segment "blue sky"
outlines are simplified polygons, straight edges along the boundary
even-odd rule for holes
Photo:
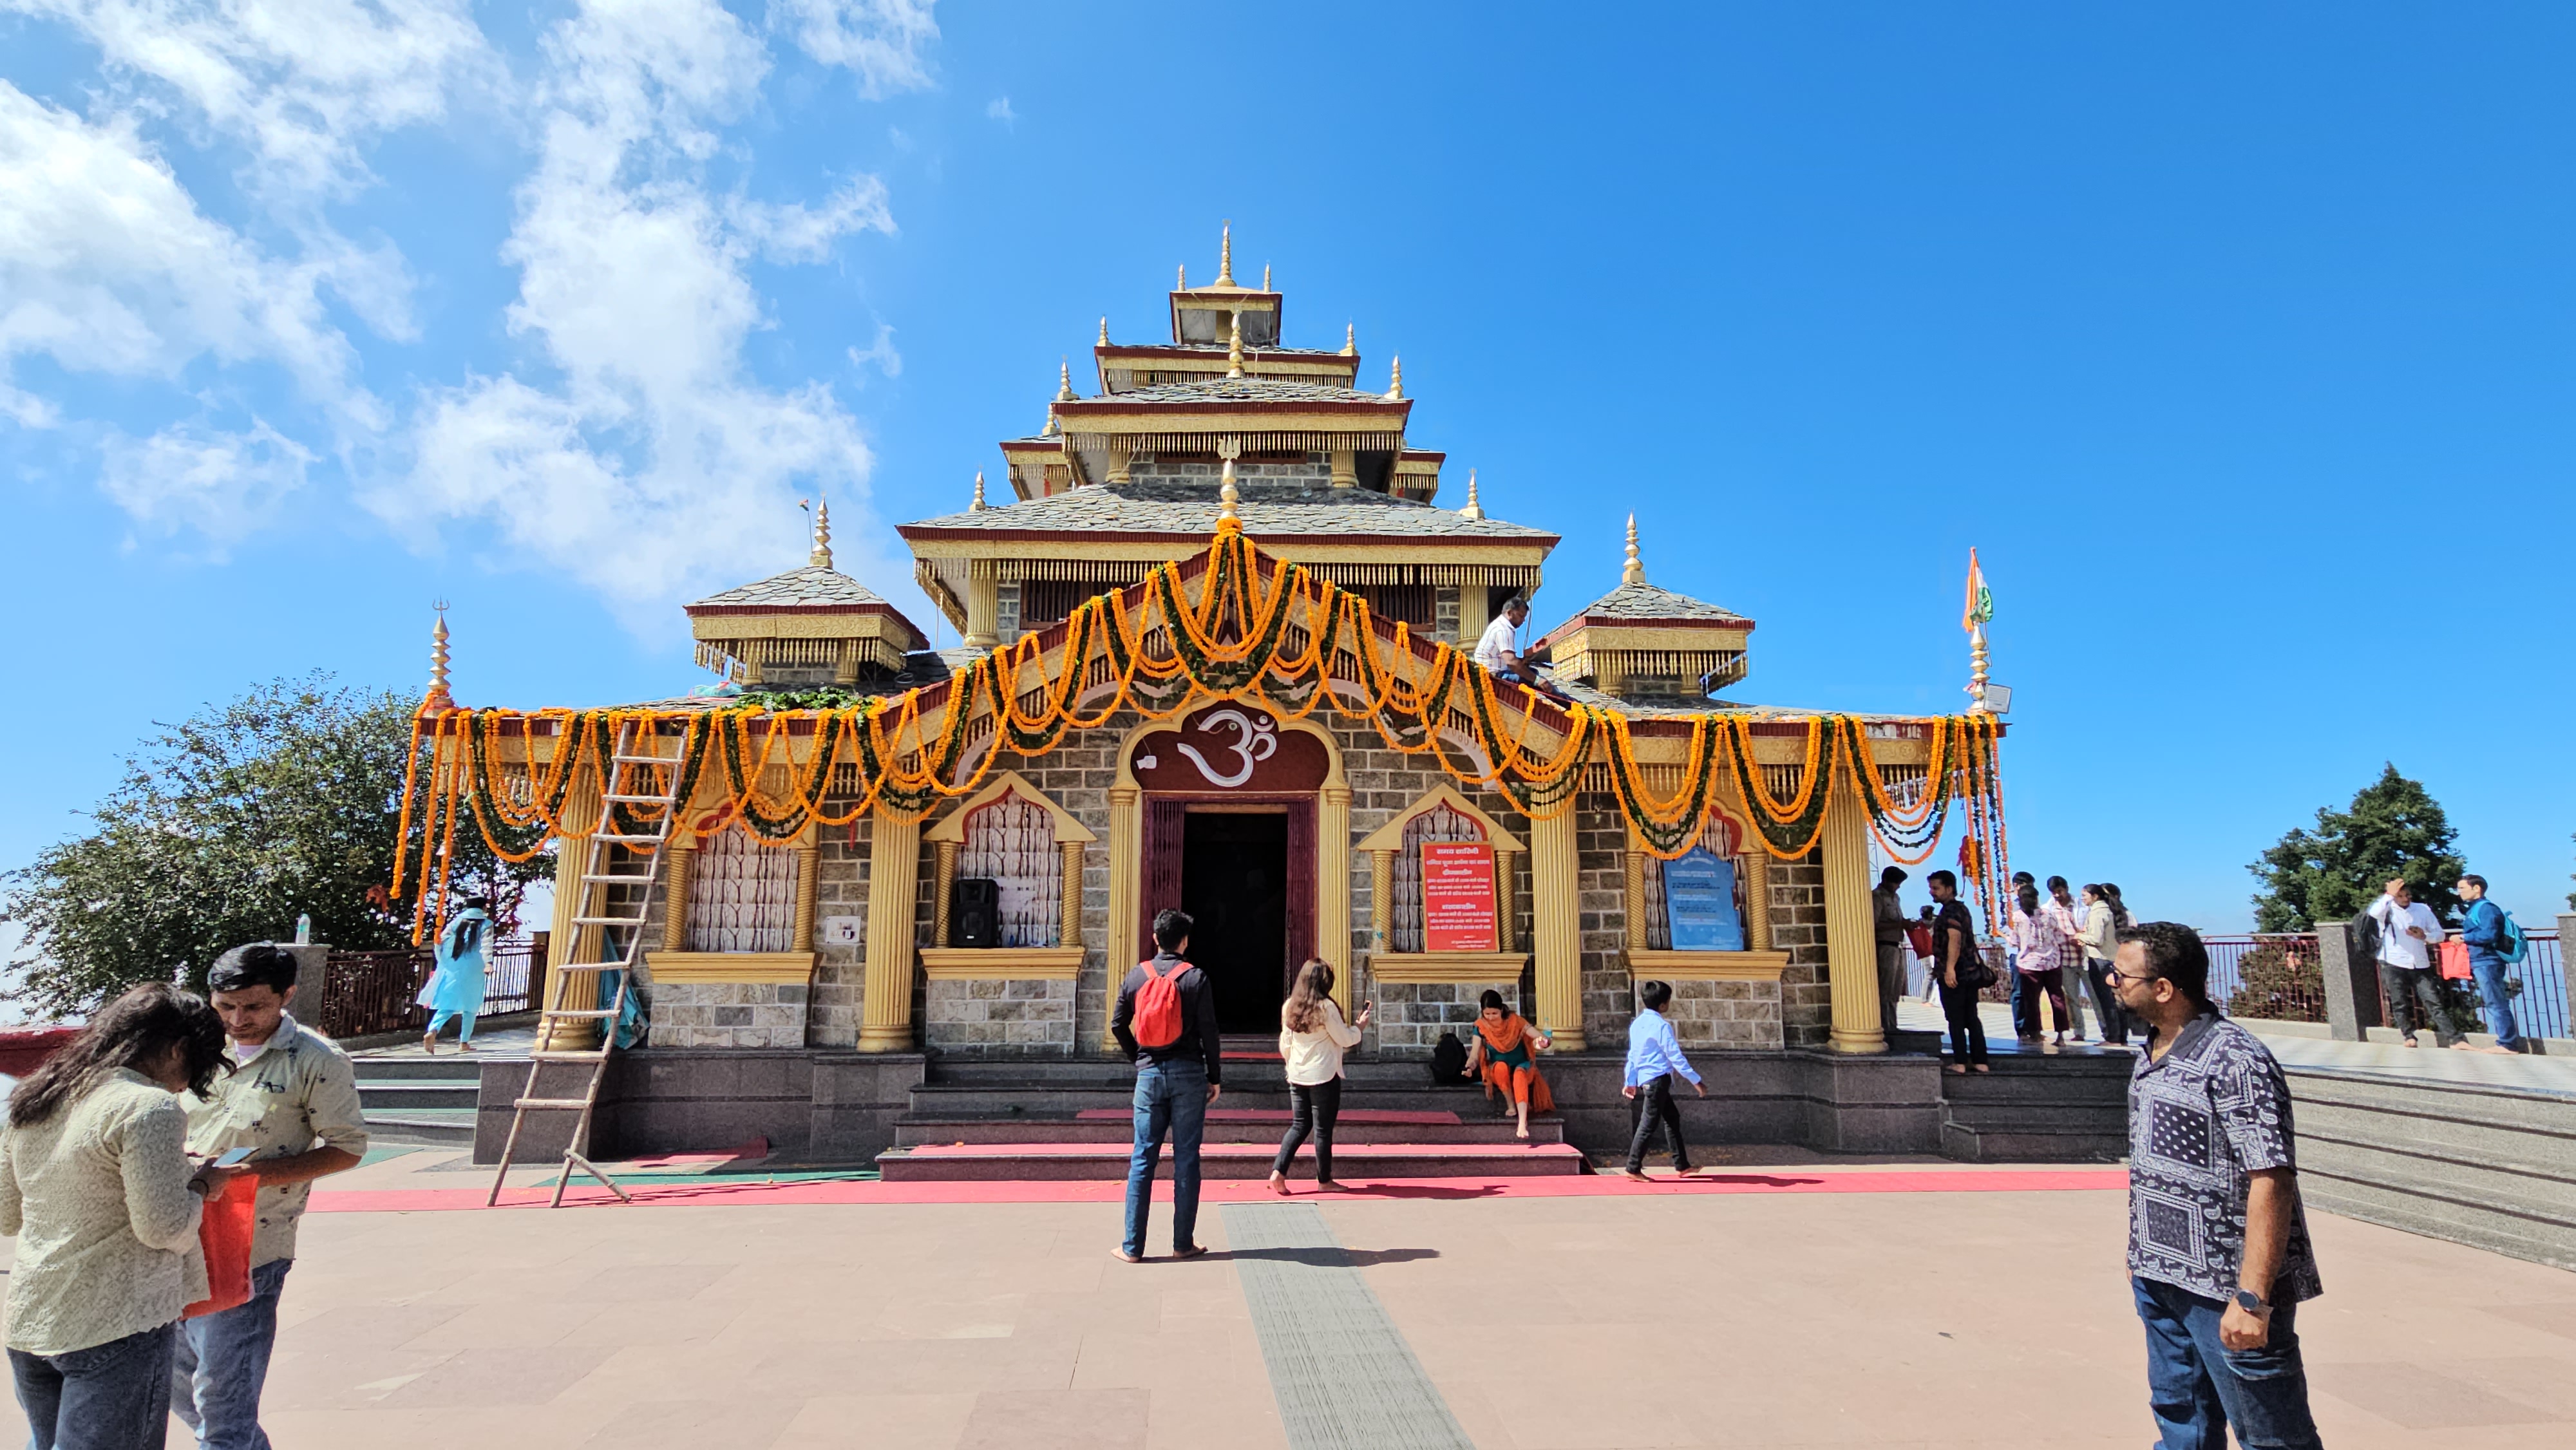
[[[1234,220],[1239,268],[1276,267],[1292,343],[1334,345],[1353,322],[1372,382],[1400,352],[1419,441],[1480,472],[1487,510],[1565,534],[1535,612],[1546,625],[1616,583],[1624,514],[1638,512],[1651,578],[1758,618],[1747,699],[1889,712],[1955,709],[1967,667],[1956,611],[1967,548],[1982,549],[1996,593],[1995,676],[2018,690],[2006,766],[2016,864],[2121,884],[2147,913],[2241,929],[2255,853],[2392,762],[2429,783],[2506,904],[2536,923],[2564,904],[2576,803],[2564,761],[2572,620],[2557,550],[2570,535],[2576,128],[2563,101],[2576,18],[2566,7],[1683,6],[1577,28],[1555,13],[1465,6],[917,6],[898,0],[604,6],[0,0],[0,438],[14,566],[0,575],[0,627],[34,706],[0,716],[0,866],[67,832],[139,735],[258,679],[323,666],[358,684],[420,685],[431,599],[451,601],[461,697],[524,706],[638,699],[695,683],[677,602],[801,562],[799,497],[829,491],[843,565],[912,600],[890,523],[956,508],[1095,335],[1152,338],[1176,263],[1212,276],[1219,218]]]

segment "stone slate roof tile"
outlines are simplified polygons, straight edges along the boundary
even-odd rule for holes
[[[1393,402],[1378,393],[1300,380],[1249,376],[1241,379],[1220,377],[1182,382],[1160,383],[1076,401],[1083,402],[1143,403],[1286,402],[1382,403]]]
[[[888,605],[886,600],[853,578],[830,567],[809,565],[713,595],[691,606],[775,607]]]
[[[1611,620],[1663,620],[1682,619],[1732,623],[1751,623],[1746,617],[1724,608],[1653,584],[1625,584],[1578,611],[1576,617]]]
[[[1238,482],[1243,528],[1250,537],[1338,534],[1360,537],[1395,535],[1470,540],[1553,542],[1557,536],[1547,531],[1491,518],[1476,519],[1424,502],[1358,489],[1334,489],[1323,483],[1246,480]],[[1044,498],[1015,502],[925,519],[901,526],[902,530],[923,529],[1212,535],[1221,510],[1217,484],[1135,482],[1084,486]]]

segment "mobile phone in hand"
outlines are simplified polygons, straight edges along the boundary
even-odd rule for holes
[[[254,1147],[244,1146],[228,1150],[214,1159],[211,1166],[222,1168],[236,1167],[247,1161],[256,1151]]]

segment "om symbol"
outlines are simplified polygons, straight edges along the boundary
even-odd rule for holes
[[[1220,750],[1231,750],[1241,763],[1237,769],[1221,774],[1192,744],[1182,743],[1177,746],[1212,784],[1226,788],[1238,787],[1250,779],[1258,762],[1272,756],[1279,746],[1275,722],[1265,715],[1251,714],[1239,709],[1229,708],[1215,711],[1202,718],[1196,734],[1216,735],[1220,726],[1231,726],[1237,738]]]

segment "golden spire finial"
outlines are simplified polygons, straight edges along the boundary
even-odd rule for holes
[[[449,632],[444,616],[449,604],[442,599],[434,602],[436,621],[433,628],[432,665],[431,676],[423,703],[423,708],[452,709],[454,704],[449,685]]]
[[[830,528],[828,516],[828,500],[818,497],[815,513],[812,549],[809,555],[810,566],[829,568],[834,564],[830,546]]]
[[[1077,399],[1070,382],[1069,360],[1060,359],[1059,391],[1055,398],[1057,402],[1073,401]]]
[[[1098,345],[1105,347],[1110,345],[1110,339],[1105,314],[1099,321]]]
[[[985,495],[985,477],[982,471],[978,470],[975,476],[970,511],[979,511],[988,508]]]
[[[1388,401],[1403,401],[1400,355],[1392,358],[1391,369],[1391,386],[1383,396]]]
[[[1622,573],[1622,585],[1641,585],[1647,582],[1640,554],[1635,516],[1632,510],[1628,517],[1626,534],[1625,557]]]
[[[1242,337],[1240,326],[1240,313],[1230,313],[1228,365],[1228,379],[1239,379],[1245,376]]]
[[[1346,323],[1346,338],[1344,346],[1341,350],[1341,356],[1356,357],[1357,353],[1355,342],[1355,323]]]
[[[1472,519],[1481,519],[1485,517],[1479,497],[1476,472],[1472,467],[1467,487],[1467,500],[1460,512],[1461,516]]]
[[[1236,286],[1231,271],[1230,220],[1224,223],[1221,244],[1220,272],[1214,285],[1224,287]]]

